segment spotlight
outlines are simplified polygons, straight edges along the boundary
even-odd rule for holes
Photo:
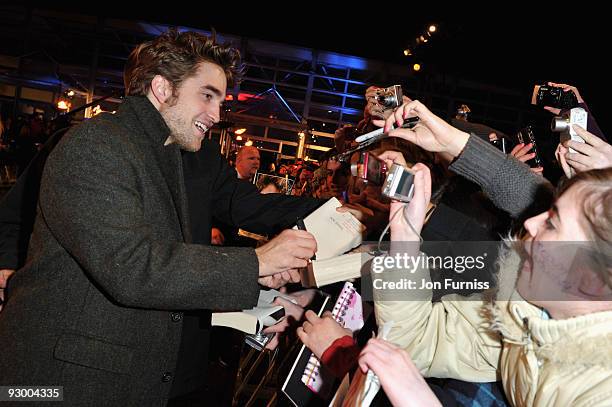
[[[71,103],[68,101],[63,99],[59,99],[57,103],[57,108],[61,110],[64,110],[69,111],[71,107]]]
[[[421,65],[417,63],[413,64],[413,67],[412,67],[415,72],[416,72],[420,71],[421,67]]]
[[[242,141],[242,136],[238,135],[237,134],[236,140],[238,141]]]
[[[237,135],[240,135],[246,132],[247,129],[245,128],[240,128],[238,129],[237,129],[233,132]]]
[[[410,49],[405,49],[403,52],[403,53],[405,56],[409,56],[413,54],[412,53]]]
[[[433,24],[428,27],[428,31],[429,33],[433,33],[436,32],[437,28],[437,26]]]
[[[253,141],[252,140],[248,140],[245,144],[245,146],[251,146],[253,145]]]
[[[67,92],[67,96],[69,97],[73,97],[75,94],[76,93],[72,90],[70,90]]]

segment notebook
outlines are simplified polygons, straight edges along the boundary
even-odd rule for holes
[[[307,268],[301,269],[301,282],[304,287],[320,287],[335,283],[352,279],[360,278],[362,273],[361,270],[364,264],[374,256],[364,252],[359,253],[350,253],[323,260],[316,259],[311,261]]]
[[[305,229],[315,237],[317,244],[316,260],[324,260],[338,256],[358,246],[362,243],[362,234],[365,230],[365,226],[361,223],[350,212],[339,212],[335,210],[343,205],[334,196],[324,204],[303,219]]]

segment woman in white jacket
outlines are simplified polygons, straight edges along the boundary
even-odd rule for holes
[[[395,321],[387,342],[372,340],[361,353],[359,363],[363,370],[371,369],[378,374],[384,389],[394,405],[431,405],[433,396],[420,376],[442,377],[481,382],[502,380],[508,400],[515,406],[539,406],[566,405],[579,406],[612,405],[612,298],[610,284],[612,264],[612,168],[582,172],[561,189],[551,209],[524,222],[527,233],[523,244],[510,247],[500,261],[497,290],[493,298],[481,295],[466,299],[456,295],[444,296],[441,302],[403,299],[398,301],[397,292],[387,299],[390,290],[375,292],[378,326],[388,321]],[[390,135],[404,138],[426,149],[460,157],[471,136],[454,128],[434,115],[417,100],[401,107],[385,124],[389,131],[394,120],[399,126],[409,116],[419,116],[421,123],[414,128],[392,130]],[[415,166],[415,195],[410,204],[393,203],[391,211],[392,251],[405,251],[411,241],[414,252],[409,255],[418,255],[418,243],[431,188],[429,172],[424,166]],[[418,281],[430,279],[428,269],[418,269],[404,277]],[[380,158],[403,164],[403,158],[397,153],[385,153]]]

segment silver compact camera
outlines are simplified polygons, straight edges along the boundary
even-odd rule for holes
[[[404,202],[408,202],[413,198],[414,192],[414,176],[411,171],[401,165],[393,164],[387,173],[382,190],[382,195],[392,199]]]
[[[245,343],[258,351],[262,351],[268,343],[275,335],[275,333],[265,334],[261,331],[257,333],[245,336]]]
[[[588,114],[585,109],[577,107],[578,108],[573,108],[563,115],[554,117],[551,123],[551,131],[560,133],[560,142],[571,140],[584,143],[584,140],[576,133],[572,127],[574,124],[578,125],[584,129],[587,129]]]
[[[393,109],[400,106],[403,102],[403,98],[402,89],[400,85],[395,85],[379,90],[376,95],[376,100],[385,110],[389,109]]]

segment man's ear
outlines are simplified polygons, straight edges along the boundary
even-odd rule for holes
[[[160,75],[156,75],[151,82],[151,92],[155,99],[161,104],[165,103],[172,95],[172,86],[169,81]]]

